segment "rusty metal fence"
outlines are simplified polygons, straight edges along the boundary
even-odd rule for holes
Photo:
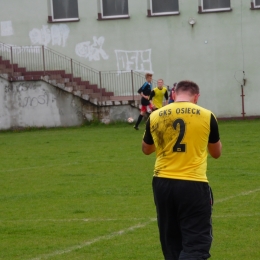
[[[87,66],[64,55],[48,48],[44,46],[14,46],[6,44],[0,42],[0,55],[2,59],[10,62],[11,74],[13,76],[15,71],[17,71],[17,67],[22,68],[28,72],[38,73],[43,76],[47,75],[52,71],[61,71],[69,77],[72,82],[79,77],[83,81],[87,81],[98,86],[98,88],[105,88],[106,91],[113,92],[115,96],[131,96],[134,101],[138,95],[137,91],[145,81],[145,75],[141,73],[133,71],[99,71]],[[156,81],[154,80],[152,85],[156,86]]]

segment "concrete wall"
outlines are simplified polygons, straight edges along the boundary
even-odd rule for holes
[[[0,21],[1,25],[0,42],[16,45],[44,45],[98,70],[117,70],[132,69],[142,72],[151,70],[154,74],[154,78],[163,78],[166,84],[171,85],[175,82],[184,79],[189,79],[198,83],[201,89],[200,105],[212,110],[219,117],[236,117],[241,116],[242,109],[241,94],[241,87],[244,70],[247,81],[244,90],[246,116],[260,115],[260,90],[259,86],[260,78],[259,68],[260,58],[260,32],[259,28],[260,20],[260,10],[250,10],[251,0],[231,0],[232,12],[198,14],[198,6],[199,0],[179,0],[180,15],[147,18],[147,0],[128,0],[129,6],[130,19],[97,21],[98,0],[78,0],[80,22],[47,23],[48,11],[48,0],[0,0]],[[197,21],[193,27],[188,22],[191,17]],[[129,62],[122,63],[122,59],[127,60],[127,56]]]
[[[106,107],[100,108],[91,104],[91,103],[63,90],[42,81],[20,82],[11,83],[5,80],[0,78],[0,130],[22,127],[47,127],[70,126],[77,126],[82,124],[86,121],[97,119],[105,123],[108,123],[112,121],[125,120],[129,117],[137,118],[138,114],[138,109],[132,107],[127,105],[123,106]]]

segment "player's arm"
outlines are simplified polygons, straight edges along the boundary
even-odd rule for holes
[[[208,144],[208,150],[211,156],[216,159],[220,157],[222,150],[222,144],[220,140],[218,128],[218,124],[216,119],[214,115],[212,113],[211,115],[210,128],[210,132]]]
[[[166,91],[164,95],[166,102],[164,103],[168,104],[168,100],[169,96],[168,95],[168,91]]]
[[[143,87],[143,86],[139,88],[137,92],[140,94],[141,94]]]
[[[145,155],[149,155],[154,152],[155,152],[155,147],[154,143],[150,130],[150,119],[149,117],[146,124],[146,128],[142,142],[142,150]]]
[[[142,86],[142,87],[139,88],[137,92],[143,97],[144,96],[143,93],[143,89],[145,88],[146,84],[145,82]]]
[[[220,157],[222,149],[222,144],[220,140],[216,143],[208,143],[208,150],[211,156],[216,159]]]
[[[144,93],[145,88],[146,88],[148,83],[146,83],[148,82],[144,83],[142,87],[138,90],[138,92],[141,96],[142,97],[146,99],[149,99],[149,96],[146,96]]]
[[[149,97],[150,102],[151,101],[155,95],[155,91],[153,90],[152,89],[150,96]]]
[[[152,101],[152,100],[155,95],[155,91],[153,90],[152,90],[149,97],[149,100],[153,107],[154,107],[154,105]]]

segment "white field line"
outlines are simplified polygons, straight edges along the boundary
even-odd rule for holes
[[[55,251],[55,252],[48,254],[43,255],[32,259],[30,260],[36,260],[47,259],[51,257],[68,253],[77,249],[81,249],[82,248],[90,245],[97,242],[104,240],[108,240],[118,236],[120,236],[128,232],[132,231],[136,229],[142,228],[146,226],[152,222],[152,220],[149,221],[145,223],[132,226],[126,229],[115,232],[112,233],[107,235],[101,236],[89,241],[83,242],[82,244],[70,247],[64,250]]]
[[[72,163],[62,164],[53,164],[49,165],[35,166],[20,168],[15,168],[3,170],[0,170],[0,172],[13,172],[23,170],[28,170],[40,168],[45,168],[60,167],[74,165],[79,165],[83,163],[81,162],[70,162]],[[88,163],[95,163],[100,161],[101,160],[95,159],[87,159]],[[132,161],[132,159],[128,158],[130,159],[126,159],[123,161]],[[111,162],[111,160],[103,160],[103,162]]]
[[[257,189],[244,192],[241,193],[236,195],[227,197],[222,199],[217,199],[219,200],[214,201],[214,203],[219,203],[235,198],[242,196],[246,196],[256,192],[260,191],[260,188]]]
[[[253,214],[239,214],[235,215],[229,214],[225,215],[213,216],[213,218],[240,218],[247,217],[245,218],[250,217],[260,216],[260,213],[255,213]]]
[[[69,253],[77,249],[81,249],[87,246],[89,246],[97,242],[104,240],[108,240],[113,238],[124,234],[130,231],[132,231],[136,229],[142,228],[146,226],[152,222],[156,221],[156,218],[152,219],[151,217],[150,221],[130,227],[126,229],[115,232],[112,233],[104,236],[101,236],[89,241],[87,241],[79,245],[76,245],[63,250],[56,251],[52,253],[43,255],[29,260],[38,260],[47,259],[55,256],[64,254]],[[228,200],[242,196],[246,196],[253,193],[260,191],[260,187],[259,189],[252,190],[240,193],[236,195],[227,197],[222,199],[216,200],[215,203],[221,203]],[[225,217],[223,216],[218,216],[221,217]]]
[[[59,167],[64,166],[75,165],[79,163],[77,162],[71,162],[73,163],[61,164],[45,165],[40,166],[36,166],[21,168],[16,168],[4,170],[0,170],[0,172],[11,172],[23,170],[27,170],[41,168],[46,168]]]
[[[105,219],[99,218],[101,219],[78,219],[74,218],[76,219],[34,219],[36,220],[31,219],[9,220],[0,220],[0,222],[16,222],[14,223],[21,222],[101,222],[118,221],[143,221],[148,219],[146,218],[122,218],[118,219],[118,218]],[[156,221],[156,218],[150,218],[151,221]]]

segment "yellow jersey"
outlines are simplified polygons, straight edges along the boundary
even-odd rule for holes
[[[150,95],[150,100],[152,100],[153,104],[157,109],[162,107],[163,105],[163,99],[166,98],[164,99],[168,100],[168,92],[166,87],[164,85],[161,90],[157,87],[153,89]]]
[[[209,142],[216,143],[219,139],[217,120],[210,110],[208,110],[190,102],[175,102],[161,108],[153,112],[148,119],[146,129],[143,140],[149,144],[155,143],[156,151],[156,159],[154,171],[154,176],[176,179],[209,182],[206,175],[207,165],[207,146]]]

